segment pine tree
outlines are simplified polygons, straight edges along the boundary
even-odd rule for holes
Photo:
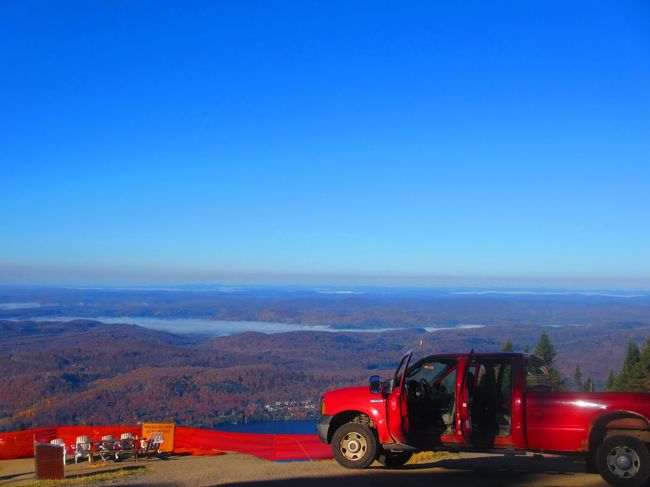
[[[636,364],[640,363],[640,351],[638,346],[635,342],[631,340],[628,344],[628,348],[626,356],[624,360],[623,369],[629,369],[633,368]]]
[[[558,370],[553,367],[553,362],[557,354],[555,349],[546,330],[543,330],[538,343],[533,354],[545,360],[548,367],[551,384],[554,390],[562,390],[564,387],[564,380]]]
[[[582,376],[581,370],[579,364],[576,364],[575,370],[574,373],[574,380],[575,386],[577,391],[582,391],[583,389]]]
[[[557,369],[551,368],[549,370],[549,376],[552,388],[557,391],[561,390],[565,390],[565,380]]]
[[[615,381],[615,390],[622,391],[639,391],[643,390],[645,373],[644,373],[641,362],[641,355],[638,346],[634,341],[630,341],[621,371]]]
[[[511,339],[509,339],[502,345],[501,350],[501,352],[513,352],[514,350],[514,348],[513,343]]]
[[[607,378],[605,386],[605,391],[607,392],[611,392],[616,391],[616,377],[613,370],[610,370],[610,372]]]
[[[540,337],[539,341],[534,351],[535,355],[545,360],[550,369],[556,356],[556,351],[554,346],[551,341],[549,336],[546,330],[543,330]]]
[[[646,376],[650,375],[650,337],[644,345],[643,349],[641,350],[640,357],[641,366],[643,371]]]
[[[650,391],[650,337],[644,345],[640,355],[640,365],[643,378],[642,391]]]
[[[595,392],[595,387],[593,381],[591,377],[589,377],[584,384],[583,389],[584,392]]]

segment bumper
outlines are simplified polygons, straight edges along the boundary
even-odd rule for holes
[[[330,424],[332,420],[333,416],[324,415],[320,419],[317,425],[317,430],[318,436],[323,443],[329,443],[328,439],[328,435]]]

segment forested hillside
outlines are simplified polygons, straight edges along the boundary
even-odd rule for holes
[[[413,349],[416,356],[442,352],[498,351],[509,338],[515,350],[534,349],[540,338],[540,328],[532,326],[445,330],[430,332],[418,329],[365,333],[298,332],[274,334],[248,333],[211,339],[170,334],[126,324],[109,325],[87,320],[69,322],[0,322],[0,430],[59,423],[90,424],[160,420],[171,420],[181,424],[209,427],[232,421],[313,417],[317,416],[321,392],[334,387],[366,383],[370,374],[388,376],[406,350]],[[626,354],[628,341],[644,342],[650,334],[650,326],[627,325],[557,327],[547,330],[557,352],[555,364],[564,377],[570,377],[577,364],[601,389],[610,370],[618,371]]]

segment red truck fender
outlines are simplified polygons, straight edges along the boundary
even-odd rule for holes
[[[394,442],[388,430],[384,417],[375,410],[368,411],[352,410],[345,410],[337,413],[330,418],[327,426],[327,430],[324,434],[320,435],[322,440],[327,443],[331,443],[334,432],[342,425],[353,421],[360,422],[368,425],[372,430],[376,432],[379,444],[389,443]]]
[[[650,443],[650,420],[642,415],[638,413],[630,411],[613,411],[602,415],[594,420],[589,430],[589,438],[586,450],[591,454],[595,453],[599,445],[609,436],[616,435],[636,437],[647,443]]]

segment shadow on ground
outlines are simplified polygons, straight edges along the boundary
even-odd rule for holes
[[[268,480],[233,482],[224,485],[231,487],[328,487],[355,487],[370,485],[379,487],[401,485],[412,487],[450,486],[457,487],[499,487],[524,486],[555,487],[602,487],[606,485],[598,474],[586,474],[584,462],[555,457],[540,459],[529,457],[482,457],[472,458],[447,459],[435,462],[412,465],[408,465],[404,468],[391,470],[380,467],[375,467],[362,471],[341,470],[341,475],[327,475],[320,477],[302,477]],[[140,487],[155,485],[144,483],[136,484]]]
[[[529,457],[482,457],[477,458],[447,459],[435,462],[409,465],[402,469],[390,470],[378,467],[350,475],[331,476],[320,478],[299,478],[267,481],[232,483],[227,485],[243,487],[297,487],[307,485],[314,487],[356,487],[366,484],[377,486],[407,485],[411,487],[450,486],[461,487],[502,487],[527,485],[535,485],[549,487],[565,487],[573,485],[587,487],[601,487],[605,485],[599,475],[586,474],[584,462],[574,461],[561,458],[548,458],[540,459]]]
[[[17,478],[17,477],[21,477],[32,474],[34,472],[26,471],[28,472],[12,473],[14,474],[4,475],[0,475],[0,481],[6,481]]]

